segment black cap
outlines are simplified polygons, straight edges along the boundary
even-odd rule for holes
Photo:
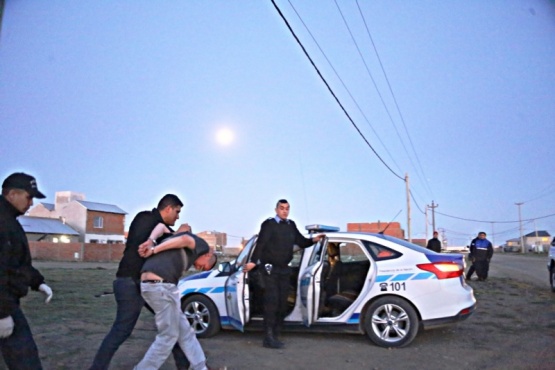
[[[2,185],[2,189],[19,189],[27,191],[32,197],[41,199],[47,197],[39,191],[37,186],[36,179],[33,177],[24,173],[13,173],[5,179]]]

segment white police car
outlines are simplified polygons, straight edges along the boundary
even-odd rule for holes
[[[324,233],[327,237],[309,248],[296,250],[290,266],[292,270],[288,315],[285,320],[285,330],[296,328],[307,328],[317,330],[365,333],[375,344],[385,347],[402,347],[412,342],[420,328],[426,329],[456,322],[467,318],[473,313],[476,303],[472,288],[465,283],[464,274],[465,263],[462,254],[440,254],[388,235],[352,232],[339,232],[338,228],[317,225],[307,226],[309,233]],[[182,307],[198,337],[209,337],[215,335],[221,328],[242,330],[262,325],[260,289],[253,277],[243,271],[243,267],[256,247],[256,235],[246,245],[235,261],[220,264],[217,270],[199,273],[180,279],[179,288],[182,298]]]

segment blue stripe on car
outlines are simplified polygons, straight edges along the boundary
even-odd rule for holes
[[[394,282],[413,280],[417,280],[438,279],[433,273],[427,272],[422,272],[420,273],[408,273],[400,274],[392,275],[394,274],[382,275],[378,275],[376,279],[377,283],[388,281],[396,281]]]

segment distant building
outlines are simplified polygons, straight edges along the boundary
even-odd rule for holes
[[[79,233],[68,225],[63,223],[60,219],[48,218],[40,217],[20,216],[18,220],[25,232],[29,241],[40,241],[58,243],[70,243],[79,241]]]
[[[551,239],[551,235],[547,231],[543,230],[538,230],[524,235],[523,239],[525,247],[525,250],[529,250],[533,246],[537,249],[543,250],[544,251],[549,250]],[[520,237],[516,237],[506,241],[505,249],[513,251],[521,251],[521,242]]]
[[[196,234],[207,242],[209,246],[213,247],[217,251],[222,251],[223,247],[227,244],[227,234],[225,233],[213,231],[204,231]]]
[[[54,204],[48,203],[40,203],[28,211],[27,215],[31,217],[42,217],[46,218],[57,219],[66,224],[79,233],[79,242],[92,243],[123,243],[125,239],[124,231],[125,217],[127,213],[115,205],[85,201],[85,194],[69,191],[64,191],[60,192],[56,192]]]
[[[401,227],[399,222],[384,222],[376,221],[378,222],[366,223],[347,223],[347,232],[359,232],[378,233],[382,232],[386,235],[389,235],[401,239],[405,239],[404,231]]]

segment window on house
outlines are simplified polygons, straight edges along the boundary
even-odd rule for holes
[[[93,227],[96,228],[103,228],[103,217],[99,216],[95,216],[93,222]]]

